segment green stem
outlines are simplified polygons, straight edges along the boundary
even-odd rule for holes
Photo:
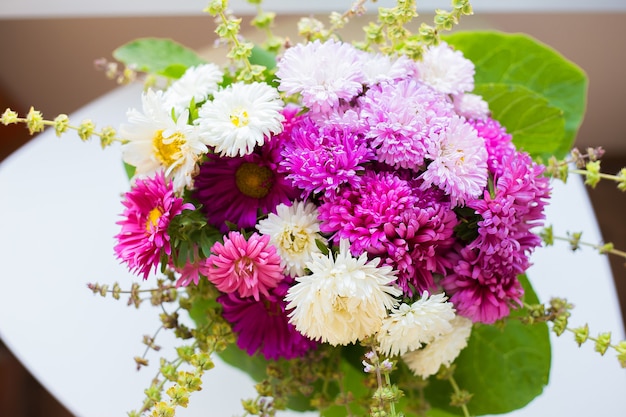
[[[606,249],[604,245],[599,245],[587,242],[582,241],[578,241],[577,244],[584,246],[590,247],[599,251],[602,253],[606,253],[626,258],[626,251],[615,249]],[[571,242],[572,239],[564,237],[555,236],[554,239],[562,241]]]
[[[447,378],[450,383],[455,393],[455,394],[460,395],[461,391],[456,381],[452,375],[451,375]],[[465,404],[460,405],[460,406],[463,412],[464,417],[471,417],[471,416],[468,409],[466,404]]]

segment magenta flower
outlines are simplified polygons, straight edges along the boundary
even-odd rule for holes
[[[258,301],[251,297],[241,298],[233,293],[221,296],[216,300],[223,305],[223,317],[233,325],[233,330],[237,335],[237,346],[252,356],[258,351],[267,359],[291,358],[300,357],[316,347],[317,343],[307,338],[297,331],[293,325],[289,323],[285,309],[286,303],[283,299],[291,283],[287,278],[276,287],[270,290],[268,296],[262,296]]]
[[[497,176],[503,175],[503,166],[501,161],[506,157],[510,157],[514,155],[516,151],[512,141],[512,136],[506,132],[505,128],[495,119],[488,118],[484,120],[472,120],[468,121],[476,129],[478,136],[484,138],[486,149],[488,154],[487,165],[490,172]]]
[[[116,223],[122,226],[121,232],[115,236],[119,243],[114,248],[118,258],[127,264],[131,272],[141,275],[146,279],[152,269],[157,270],[162,254],[171,255],[170,238],[167,229],[173,217],[179,214],[186,209],[196,209],[191,203],[184,204],[183,199],[175,196],[172,182],[165,179],[164,173],[160,170],[154,177],[137,179],[131,190],[125,194],[125,198],[122,204],[126,207],[122,215],[124,219]]]
[[[301,197],[305,198],[312,194],[320,194],[329,195],[337,191],[341,185],[360,182],[359,172],[363,171],[363,165],[373,159],[373,153],[366,145],[362,136],[354,133],[346,127],[342,128],[320,128],[310,118],[303,118],[298,125],[293,127],[291,135],[291,141],[285,141],[285,147],[282,153],[283,159],[280,163],[280,171],[287,174],[287,179],[291,180],[294,186],[303,190]]]
[[[206,260],[207,270],[207,278],[221,291],[225,293],[236,293],[241,297],[252,297],[258,302],[261,296],[270,297],[269,289],[274,288],[284,279],[283,270],[281,266],[281,259],[277,252],[275,247],[269,244],[270,236],[262,236],[255,233],[247,240],[240,232],[230,232],[224,239],[224,243],[216,242],[211,249],[212,255]]]
[[[504,156],[502,160],[502,174],[494,178],[495,188],[495,196],[485,191],[483,199],[469,201],[467,206],[473,209],[480,218],[478,222],[478,236],[464,248],[459,251],[453,270],[441,283],[445,290],[452,295],[450,299],[455,305],[459,313],[475,321],[491,323],[509,314],[509,307],[518,304],[523,293],[516,277],[527,270],[530,265],[529,257],[533,250],[541,244],[541,238],[530,230],[543,225],[544,210],[550,191],[548,178],[543,176],[544,167],[534,163],[528,154],[522,153]]]
[[[228,230],[227,222],[235,224],[240,228],[246,228],[253,227],[257,222],[258,215],[273,212],[276,206],[282,203],[287,204],[298,195],[298,192],[285,177],[285,175],[277,171],[277,162],[280,157],[281,142],[277,137],[273,137],[259,152],[241,157],[220,157],[216,155],[210,155],[206,162],[202,164],[194,182],[195,189],[193,195],[202,205],[201,209],[206,215],[209,222],[223,232]]]
[[[325,198],[319,208],[320,230],[325,233],[332,233],[334,242],[338,243],[342,239],[349,239],[351,250],[356,257],[365,251],[373,257],[381,258],[384,263],[392,266],[398,273],[398,284],[408,295],[412,294],[411,286],[420,292],[433,288],[434,284],[433,273],[443,273],[446,269],[447,263],[445,255],[454,242],[453,232],[457,221],[449,203],[439,190],[421,191],[418,185],[401,178],[398,174],[390,172],[376,173],[369,171],[362,178],[362,182],[353,187],[344,187],[337,195]]]

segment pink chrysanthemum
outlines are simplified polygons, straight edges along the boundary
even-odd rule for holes
[[[355,47],[348,43],[339,42],[332,39],[322,43],[318,40],[308,43],[300,43],[286,50],[282,58],[278,61],[276,75],[279,81],[279,90],[284,92],[288,95],[301,94],[302,104],[317,113],[325,113],[338,106],[342,100],[349,101],[362,91],[364,78],[359,61],[359,52]]]
[[[224,239],[224,243],[216,242],[211,249],[212,255],[206,260],[207,270],[207,278],[221,291],[228,294],[236,292],[240,297],[253,297],[257,302],[261,296],[270,297],[269,290],[276,287],[284,278],[280,257],[277,253],[276,248],[269,244],[270,237],[253,234],[247,239],[239,232],[230,232]]]
[[[329,195],[335,192],[341,185],[356,183],[360,180],[359,173],[364,169],[362,165],[373,159],[373,153],[365,144],[364,139],[347,128],[341,129],[321,128],[308,118],[303,118],[298,125],[293,127],[290,141],[285,141],[285,147],[282,153],[283,159],[280,163],[281,172],[287,173],[287,179],[291,180],[294,186],[303,190],[302,197],[307,197],[310,193]]]
[[[543,176],[543,166],[535,164],[526,153],[503,157],[502,175],[495,178],[495,196],[485,191],[484,198],[468,202],[468,207],[474,209],[479,218],[478,223],[478,236],[464,248],[460,250],[452,273],[442,281],[443,288],[452,295],[451,300],[457,308],[459,313],[475,321],[491,323],[509,314],[509,306],[519,304],[523,291],[515,276],[526,271],[530,264],[529,257],[535,247],[541,245],[541,239],[530,230],[541,225],[544,218],[544,208],[550,192],[548,178]]]
[[[234,158],[210,155],[200,168],[199,172],[195,179],[195,188],[193,195],[202,205],[202,210],[207,216],[209,223],[217,227],[223,232],[228,230],[227,222],[235,224],[241,228],[253,227],[257,222],[258,215],[273,212],[280,203],[287,204],[298,195],[298,192],[278,169],[277,163],[280,157],[281,142],[276,138],[272,138],[271,142],[266,144],[258,153]]]
[[[454,242],[453,231],[456,221],[456,216],[451,210],[448,202],[438,201],[433,192],[421,190],[393,173],[377,173],[367,172],[358,186],[351,188],[346,186],[336,195],[324,200],[319,208],[320,230],[325,233],[332,233],[335,242],[345,239],[350,240],[352,253],[356,255],[366,252],[372,256],[380,257],[384,263],[392,266],[398,273],[398,285],[408,294],[412,293],[410,286],[422,291],[432,288],[434,284],[433,273],[445,271],[446,264],[444,255]]]
[[[132,189],[126,193],[125,198],[122,204],[126,207],[123,214],[124,219],[116,223],[122,226],[122,230],[116,237],[118,243],[114,249],[118,258],[127,264],[131,272],[141,275],[146,279],[152,269],[157,270],[162,254],[171,255],[170,239],[167,229],[173,217],[179,214],[186,209],[195,209],[191,203],[184,204],[183,199],[175,196],[172,181],[166,180],[163,172],[159,171],[154,177],[137,179]]]
[[[487,163],[489,171],[495,176],[499,176],[503,174],[503,169],[502,160],[506,157],[512,157],[516,152],[515,147],[512,142],[512,136],[506,132],[505,128],[495,119],[488,118],[483,120],[472,120],[468,122],[476,129],[478,136],[484,139],[488,157]]]
[[[437,135],[437,139],[430,142],[427,152],[427,157],[432,160],[421,177],[424,182],[423,187],[436,186],[448,194],[453,205],[464,205],[466,200],[480,196],[487,184],[487,153],[484,141],[477,133],[473,126],[460,117],[454,116],[447,127]]]
[[[237,346],[252,356],[258,351],[267,359],[277,359],[282,358],[289,359],[303,356],[309,351],[316,348],[317,343],[300,334],[289,321],[285,309],[286,304],[284,298],[291,284],[290,279],[286,278],[275,288],[269,291],[269,296],[264,296],[258,301],[251,297],[242,298],[232,294],[220,296],[217,300],[223,307],[223,317],[233,325],[233,330],[237,335]]]
[[[452,105],[447,100],[445,96],[437,93],[425,85],[414,80],[405,80],[395,83],[384,83],[370,88],[361,100],[361,117],[368,123],[369,131],[366,136],[370,141],[370,146],[375,149],[378,160],[396,168],[406,168],[417,170],[424,166],[424,158],[432,136],[437,134],[447,126],[449,118],[454,114]]]

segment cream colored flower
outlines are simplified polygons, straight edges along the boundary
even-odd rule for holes
[[[383,320],[382,327],[377,337],[379,343],[380,351],[387,355],[400,355],[419,348],[423,345],[431,342],[442,335],[448,333],[452,330],[451,320],[455,319],[454,307],[442,293],[430,296],[426,290],[421,299],[410,305],[402,303],[397,309],[393,309],[389,316]]]
[[[300,201],[295,201],[292,206],[281,204],[276,207],[276,214],[270,213],[266,219],[260,221],[256,228],[262,234],[270,236],[270,241],[276,248],[285,268],[285,273],[294,277],[304,275],[305,264],[313,259],[313,254],[320,253],[316,240],[326,244],[326,239],[320,235],[317,207],[312,203],[307,203]]]
[[[412,351],[403,355],[402,358],[414,374],[426,378],[437,373],[442,365],[449,366],[466,346],[472,330],[472,321],[462,316],[457,316],[452,322],[452,330],[448,333],[439,337],[422,349]]]
[[[318,255],[306,265],[312,274],[296,278],[297,283],[289,289],[285,299],[288,303],[287,310],[292,310],[289,314],[290,321],[298,331],[311,339],[335,345],[344,345],[356,342],[379,331],[383,319],[396,303],[395,297],[401,296],[401,290],[392,285],[396,278],[391,266],[379,266],[379,259],[369,260],[364,252],[358,259],[351,256],[348,240],[341,240],[339,253],[334,257]]]

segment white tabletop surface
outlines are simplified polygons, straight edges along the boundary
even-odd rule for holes
[[[85,287],[87,282],[113,283],[117,281],[127,289],[135,280],[113,256],[113,246],[121,207],[120,196],[128,187],[117,147],[102,151],[97,142],[82,143],[73,133],[59,139],[50,131],[39,136],[0,164],[0,258],[3,270],[0,276],[0,335],[5,343],[42,384],[78,417],[101,417],[124,416],[128,410],[137,408],[156,369],[150,368],[137,372],[132,358],[143,353],[142,334],[152,334],[158,326],[158,311],[147,305],[137,310],[121,301],[95,296]],[[592,344],[579,349],[569,333],[553,341],[554,358],[551,382],[542,395],[514,416],[623,416],[626,405],[626,370],[620,369],[612,351],[603,357],[593,351]],[[624,337],[615,292],[607,260],[588,249],[572,255],[564,245],[538,251],[529,274],[541,298],[545,300],[552,296],[565,296],[577,306],[570,321],[574,327],[587,321],[593,333],[612,330],[615,339]],[[193,397],[189,408],[180,412],[180,416],[226,416],[240,414],[239,398],[254,394],[249,378],[221,363],[204,377],[204,390]],[[548,215],[557,232],[584,230],[586,240],[600,242],[597,224],[580,181],[571,180],[566,187],[555,183],[555,194]],[[101,127],[123,123],[127,108],[139,106],[140,85],[119,88],[70,116],[75,123],[90,117]],[[163,354],[171,358],[174,337],[162,333],[157,342],[164,346]],[[148,358],[158,363],[159,354],[152,353]]]

